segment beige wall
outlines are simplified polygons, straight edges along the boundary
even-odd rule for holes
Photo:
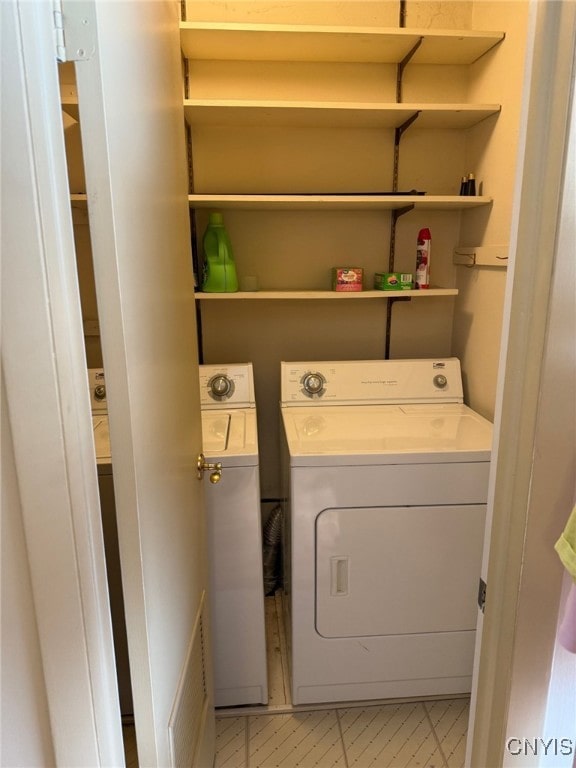
[[[528,12],[528,2],[482,2],[474,4],[473,24],[476,29],[504,29],[507,38],[472,67],[471,96],[479,101],[497,102],[503,105],[497,120],[489,120],[472,129],[468,149],[468,165],[474,169],[485,194],[493,197],[494,201],[490,211],[481,210],[466,212],[462,217],[460,246],[509,246],[523,81]],[[494,267],[469,268],[460,265],[456,270],[456,285],[459,291],[455,307],[452,353],[461,359],[464,375],[465,395],[469,404],[489,419],[493,420],[502,322],[502,309],[507,275],[506,270]]]
[[[413,272],[418,229],[426,226],[432,230],[432,284],[461,289],[461,297],[395,303],[392,314],[391,357],[461,356],[468,402],[490,418],[493,414],[505,275],[505,269],[468,269],[452,265],[452,252],[456,246],[508,243],[521,80],[525,3],[482,3],[479,11],[472,2],[407,2],[407,27],[469,28],[506,31],[507,41],[472,67],[414,65],[405,71],[404,101],[503,102],[502,114],[469,131],[418,129],[417,121],[405,134],[400,147],[399,190],[416,188],[432,194],[458,194],[461,175],[474,171],[486,194],[495,197],[493,207],[475,212],[411,212],[400,218],[396,229],[396,269]],[[383,357],[386,331],[386,303],[377,301],[348,303],[288,302],[201,302],[205,362],[253,361],[259,414],[263,496],[278,495],[278,367],[281,360],[363,359]],[[203,127],[192,130],[195,192],[269,192],[391,190],[393,131],[382,130],[247,128]],[[387,271],[391,217],[387,212],[292,212],[286,213],[225,211],[225,222],[231,236],[239,274],[258,274],[261,288],[329,288],[331,266],[364,266],[367,288],[375,271]],[[192,96],[272,96],[280,91],[283,98],[394,101],[396,74],[395,66],[336,64],[192,64]],[[189,20],[398,26],[398,3],[257,3],[203,2],[188,5]],[[197,231],[202,236],[208,212],[197,212]]]
[[[36,622],[22,519],[21,505],[15,466],[12,438],[5,399],[5,387],[2,385],[1,419],[2,461],[1,580],[1,676],[2,683],[0,687],[2,736],[0,743],[0,765],[12,768],[55,765]]]
[[[466,212],[411,212],[399,219],[396,232],[396,270],[414,271],[417,232],[423,226],[432,231],[431,283],[459,289],[459,297],[397,302],[392,309],[391,358],[457,355],[462,361],[467,403],[491,419],[493,415],[506,269],[454,267],[451,254],[456,246],[508,245],[523,67],[527,1],[429,2],[408,0],[406,22],[409,27],[506,31],[506,40],[471,67],[411,65],[404,76],[404,101],[497,102],[503,105],[501,114],[468,131],[419,129],[416,122],[402,138],[399,168],[399,190],[418,188],[431,194],[457,194],[462,174],[475,171],[481,192],[494,198],[493,206]],[[383,358],[386,338],[386,301],[200,302],[205,363],[253,361],[258,403],[263,497],[279,496],[278,441],[279,361]],[[388,190],[392,189],[393,130],[256,128],[199,126],[192,129],[194,191],[241,193]],[[388,270],[391,216],[386,212],[225,211],[225,222],[233,243],[239,275],[257,274],[261,288],[329,288],[332,266],[363,266],[366,287],[370,287],[374,272]],[[191,62],[192,96],[242,96],[308,99],[395,101],[396,67],[387,65]],[[239,2],[203,0],[187,3],[187,20],[398,27],[398,0]],[[91,272],[86,211],[74,211],[85,321],[97,315]],[[86,346],[89,365],[100,365],[99,339],[87,336]],[[206,225],[208,212],[199,210],[195,216],[199,240]],[[67,130],[69,149],[77,158],[78,134]],[[81,186],[82,176],[76,173],[72,180]]]
[[[275,3],[268,0],[237,0],[233,3],[226,0],[187,0],[186,5],[187,19],[199,21],[250,23],[324,24],[328,23],[357,25],[360,18],[365,25],[398,26],[399,3],[395,0],[309,0],[281,0]]]

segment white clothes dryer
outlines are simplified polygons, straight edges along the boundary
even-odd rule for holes
[[[92,413],[93,431],[97,464],[101,514],[105,550],[108,585],[121,713],[124,718],[133,717],[133,706],[124,607],[114,491],[105,378],[103,368],[88,369]]]
[[[222,463],[222,474],[218,483],[212,484],[205,474],[205,496],[209,552],[214,673],[216,706],[229,706],[264,703],[268,701],[260,497],[258,441],[252,364],[235,364],[231,365],[200,365],[200,383],[204,455],[209,463]]]
[[[470,692],[493,425],[464,405],[459,360],[451,359],[281,363],[281,411],[284,428],[283,469],[285,491],[284,584],[293,704],[469,693]]]

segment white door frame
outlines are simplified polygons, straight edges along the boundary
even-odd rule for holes
[[[56,765],[124,765],[124,760],[94,450],[69,195],[57,69],[53,33],[52,3],[6,0],[1,4],[3,19],[2,168],[3,203],[2,220],[2,365],[12,432],[32,586]]]
[[[2,359],[21,499],[56,765],[74,766],[122,766],[124,758],[107,586],[91,415],[59,93],[52,3],[41,0],[14,0],[1,4],[5,33],[3,99],[3,180],[6,220],[3,230],[3,315],[6,337]],[[183,532],[172,566],[186,560],[185,588],[173,592],[184,597],[207,576],[205,551],[184,551],[191,530],[203,538],[202,485],[197,478],[196,458],[202,449],[194,322],[186,323],[176,344],[163,344],[162,351],[172,356],[172,382],[186,371],[186,386],[176,387],[190,407],[164,424],[176,424],[178,433],[162,469],[165,482],[173,478],[171,460],[177,468],[178,513],[184,496],[199,502],[184,515],[173,514],[171,533]],[[185,722],[190,690],[177,688],[178,679],[170,691],[136,709],[140,758],[149,765],[179,760],[177,749],[191,749]],[[188,641],[201,636],[206,658],[197,764],[205,766],[212,763],[214,722],[211,692],[208,611],[202,633],[196,632],[195,612],[202,612],[203,594],[198,594],[198,606],[185,598],[177,614],[190,635],[165,630],[177,652],[165,654],[173,676],[193,667],[188,662]],[[178,307],[186,306],[186,320],[193,319],[193,290],[188,248],[185,153],[182,143],[182,162],[177,165],[182,194],[177,223],[186,222],[186,240],[163,242],[168,252],[179,246],[179,271],[191,280],[179,283]],[[174,0],[154,4],[161,14],[143,13],[158,47],[165,41],[162,24],[178,17],[178,4]],[[132,538],[127,543],[134,555],[122,574],[143,593],[139,542]],[[161,125],[168,99],[171,112],[170,129],[178,124],[179,89],[175,86],[160,105],[151,103]],[[151,676],[142,634],[137,633],[134,620],[132,638],[144,649],[143,660],[132,679],[142,689]],[[172,717],[162,732],[162,751],[156,754],[156,717],[173,704]],[[119,450],[115,477],[122,488],[122,473],[116,471],[118,461],[132,466],[143,451]],[[91,214],[113,203],[94,183]],[[102,319],[121,367],[126,355],[115,342],[111,316]],[[111,430],[121,428],[120,396],[110,410]],[[169,624],[154,623],[155,614],[150,611],[156,642],[156,661],[160,655],[159,635]],[[107,14],[108,29],[123,39],[126,29],[118,29],[112,13]],[[156,608],[167,593],[159,597],[158,580],[148,584],[147,595],[156,594]],[[180,67],[177,48],[164,46],[176,71]],[[174,746],[177,756],[168,758],[170,728],[177,732]],[[173,190],[158,185],[172,212]],[[132,350],[143,349],[141,334],[131,336]],[[107,178],[105,164],[95,169],[92,155],[92,171]],[[167,371],[162,369],[154,391],[159,392]],[[180,352],[184,339],[190,356],[184,361]],[[169,326],[149,315],[153,328]],[[177,273],[165,269],[166,287]],[[167,218],[170,237],[175,232],[174,218]],[[172,290],[162,293],[163,300],[174,301]],[[161,606],[173,609],[177,601],[166,600]],[[101,3],[99,23],[109,10]],[[159,153],[150,169],[165,161]],[[160,678],[163,667],[157,664],[153,672]],[[194,421],[193,435],[183,426]],[[132,431],[124,432],[124,442],[131,440]],[[172,38],[177,38],[177,26],[170,28]],[[92,235],[101,234],[96,220]],[[156,241],[150,237],[149,257]],[[166,579],[172,572],[167,566],[163,574]],[[137,311],[130,320],[138,326]],[[137,54],[127,59],[135,65]],[[150,503],[160,501],[149,494]]]
[[[510,756],[504,753],[509,724],[517,719],[518,693],[530,676],[532,680],[532,713],[520,720],[527,732],[516,735],[533,739],[543,735],[547,688],[552,662],[563,573],[552,547],[569,512],[564,475],[574,470],[573,434],[558,436],[555,447],[561,447],[546,479],[549,507],[544,509],[535,497],[535,479],[541,480],[539,451],[543,434],[537,430],[547,414],[541,409],[542,385],[547,383],[545,365],[547,353],[558,356],[548,335],[550,317],[553,307],[555,268],[562,264],[558,250],[571,240],[567,231],[559,241],[562,226],[571,228],[572,259],[574,238],[574,210],[562,209],[563,184],[573,192],[574,179],[566,177],[570,111],[573,87],[576,28],[576,4],[568,0],[551,2],[531,1],[518,166],[511,236],[509,275],[506,295],[495,424],[495,441],[489,497],[489,521],[483,573],[487,575],[486,612],[477,641],[477,663],[473,685],[467,766],[502,766]],[[534,572],[545,578],[548,602],[540,607],[538,639],[526,634],[526,624],[521,621],[531,609],[528,585],[534,586]],[[547,537],[535,551],[527,546],[534,536],[546,530]],[[540,653],[538,667],[526,646],[537,642]],[[551,434],[546,434],[544,447],[551,448]],[[561,515],[555,505],[563,499]],[[568,380],[563,389],[570,391]]]

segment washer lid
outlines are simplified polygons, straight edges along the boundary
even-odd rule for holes
[[[202,411],[203,450],[206,457],[215,460],[221,460],[225,465],[234,466],[254,465],[258,463],[258,450],[256,413],[254,409],[228,409],[230,410]]]
[[[92,419],[95,448],[97,463],[102,464],[111,463],[111,457],[108,416],[105,413],[104,415],[93,415]]]
[[[292,466],[318,465],[322,466],[405,463],[426,463],[476,461],[489,461],[492,441],[492,424],[463,404],[436,404],[427,405],[353,406],[336,406],[297,408],[282,407],[282,415]]]

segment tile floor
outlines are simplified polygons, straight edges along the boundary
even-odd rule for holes
[[[435,700],[330,705],[320,710],[312,706],[295,707],[291,705],[284,631],[282,617],[282,596],[266,597],[266,627],[268,643],[269,704],[265,707],[245,707],[216,710],[216,750],[214,768],[462,768],[464,764],[469,701],[462,698]],[[138,768],[134,727],[125,727],[124,732],[127,768]]]
[[[454,699],[443,701],[414,702],[275,714],[239,716],[216,716],[217,731],[215,768],[456,768],[461,768],[464,764],[468,710],[468,700]]]
[[[268,640],[269,702],[267,707],[234,708],[217,710],[216,727],[217,738],[215,768],[439,768],[461,768],[464,764],[469,701],[461,698],[407,702],[385,702],[335,706],[329,705],[322,709],[311,707],[292,707],[290,700],[280,594],[266,599],[266,625]]]

